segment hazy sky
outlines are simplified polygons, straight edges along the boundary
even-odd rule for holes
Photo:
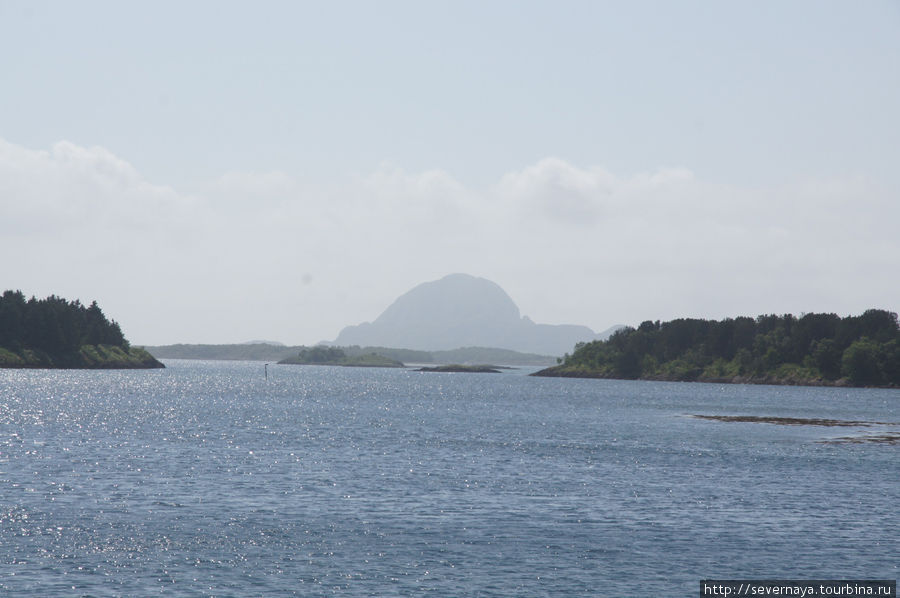
[[[400,294],[425,281],[462,271],[494,280],[537,322],[585,324],[597,330],[643,320],[832,311],[845,316],[872,307],[900,310],[900,1],[599,2],[52,2],[0,0],[0,287],[97,301],[134,343],[227,342],[268,339],[297,344],[335,338],[343,326],[372,320]]]

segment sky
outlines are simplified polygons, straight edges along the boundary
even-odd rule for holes
[[[420,283],[460,271],[495,281],[537,323],[587,325],[596,330],[660,319],[816,312],[857,314],[871,307],[900,311],[900,5],[897,0],[692,2],[513,1],[249,2],[56,2],[0,0],[0,286],[30,295],[96,301],[135,344],[226,343],[265,339],[298,345],[334,339],[344,326],[374,320],[395,298]]]

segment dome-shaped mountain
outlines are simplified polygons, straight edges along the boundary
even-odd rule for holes
[[[493,281],[464,274],[451,274],[439,280],[421,284],[401,296],[373,322],[344,328],[334,343],[339,345],[383,346],[424,350],[444,350],[475,346],[501,348],[541,354],[558,355],[571,351],[576,342],[594,340],[597,336],[589,328],[582,326],[536,324],[526,317],[522,317],[517,306],[505,291]]]

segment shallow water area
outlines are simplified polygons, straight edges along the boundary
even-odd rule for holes
[[[838,442],[875,433],[873,429],[702,419],[692,415],[809,419],[857,422],[900,422],[900,391],[530,378],[517,371],[494,374],[441,374],[388,369],[269,365],[266,380],[262,363],[167,361],[165,371],[0,371],[0,595],[339,596],[475,595],[480,596],[596,596],[695,595],[702,578],[897,579],[900,548],[900,445],[887,442]]]

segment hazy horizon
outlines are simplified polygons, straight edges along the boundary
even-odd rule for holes
[[[216,3],[0,2],[0,242],[3,288],[97,302],[134,344],[239,343],[261,338],[296,346],[335,339],[343,327],[372,320],[415,285],[458,272],[493,280],[536,323],[585,325],[597,332],[646,320],[814,312],[858,314],[869,308],[900,309],[900,5],[891,1],[708,3],[697,2],[429,3]]]

